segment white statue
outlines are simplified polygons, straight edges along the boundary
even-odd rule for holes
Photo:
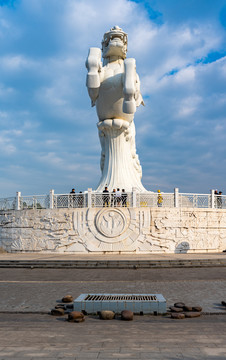
[[[142,171],[138,156],[136,153],[134,115],[137,106],[144,103],[140,91],[140,83],[136,68],[135,59],[131,58],[126,59],[127,45],[127,34],[116,25],[111,30],[105,33],[102,42],[102,47],[103,65],[101,61],[101,50],[98,48],[90,48],[86,62],[86,66],[88,70],[87,81],[88,92],[92,102],[92,106],[96,105],[97,114],[99,119],[97,125],[102,149],[101,156],[101,166],[102,176],[98,186],[97,191],[102,192],[106,185],[110,191],[117,188],[124,189],[129,192],[134,187],[141,191],[146,191],[141,182]]]

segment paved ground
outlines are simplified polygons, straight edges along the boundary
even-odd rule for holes
[[[173,360],[177,359],[186,360],[226,360],[226,347],[225,343],[226,333],[226,316],[204,316],[196,319],[174,320],[164,317],[144,316],[135,318],[133,322],[125,322],[118,320],[105,321],[94,318],[88,316],[83,324],[69,323],[63,319],[52,317],[48,315],[12,315],[0,315],[0,360],[41,359],[84,359],[110,359],[127,359]]]
[[[160,293],[166,298],[168,307],[177,301],[183,301],[189,304],[202,306],[205,313],[226,313],[226,308],[221,306],[221,301],[226,299],[226,268],[191,268],[187,269],[140,269],[136,270],[130,269],[35,269],[0,269],[0,312],[42,312],[46,313],[66,294],[72,294],[74,299],[82,293]]]
[[[150,359],[172,360],[176,359],[187,360],[226,360],[226,308],[221,305],[221,301],[226,299],[226,267],[220,268],[144,269],[0,269],[0,360],[41,359]],[[72,294],[75,298],[82,293],[92,292],[129,293],[162,293],[169,306],[176,301],[182,301],[192,305],[201,305],[206,313],[216,313],[220,315],[207,315],[194,319],[176,320],[161,316],[136,316],[133,322],[123,322],[117,319],[110,321],[103,321],[91,316],[87,317],[85,323],[75,324],[65,322],[66,316],[61,318],[48,315],[49,310],[66,294]]]

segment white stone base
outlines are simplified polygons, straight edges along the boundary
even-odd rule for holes
[[[52,209],[9,211],[0,211],[0,247],[9,252],[26,252],[89,253],[171,253],[187,252],[191,253],[206,252],[218,252],[226,249],[226,210],[220,209],[162,208],[85,208],[83,209]]]

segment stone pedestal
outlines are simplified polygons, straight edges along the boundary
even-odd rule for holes
[[[10,252],[28,252],[91,253],[171,253],[188,252],[192,253],[201,252],[219,252],[226,249],[226,210],[209,209],[175,208],[108,208],[53,209],[0,211],[0,247]]]

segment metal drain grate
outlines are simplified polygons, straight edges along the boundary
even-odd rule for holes
[[[88,301],[127,301],[131,300],[140,301],[157,301],[157,299],[156,295],[89,295],[83,300]]]
[[[80,311],[84,310],[89,314],[96,313],[102,310],[111,310],[119,314],[122,310],[128,309],[136,313],[150,314],[154,313],[161,314],[166,313],[166,301],[161,294],[81,294],[78,298],[74,300],[74,311]]]

